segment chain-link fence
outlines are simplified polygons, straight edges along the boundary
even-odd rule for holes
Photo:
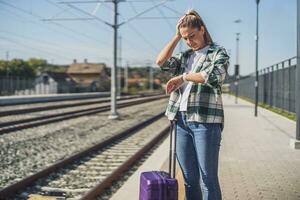
[[[258,84],[259,90],[258,99],[259,103],[267,104],[273,107],[285,110],[289,112],[295,112],[295,93],[296,61],[296,56],[271,66],[263,69],[259,71]],[[253,73],[248,76],[244,77],[238,81],[238,92],[239,96],[244,96],[255,101],[255,73]],[[233,81],[230,84],[230,92],[235,93],[236,89],[236,85]]]

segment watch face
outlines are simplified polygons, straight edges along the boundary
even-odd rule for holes
[[[169,60],[170,64],[171,69],[172,68],[176,68],[180,67],[180,63],[178,59],[174,57],[172,57],[169,59],[170,61]]]

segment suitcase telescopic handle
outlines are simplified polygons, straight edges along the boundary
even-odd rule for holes
[[[173,121],[170,121],[170,144],[169,161],[169,175],[170,173],[171,178],[175,178],[176,166],[176,134],[176,120],[171,120]],[[174,140],[173,142],[173,138],[174,136]],[[173,144],[174,142],[174,146]]]

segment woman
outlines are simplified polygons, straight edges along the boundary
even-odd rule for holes
[[[176,35],[164,48],[158,56],[156,63],[160,66],[162,70],[173,72],[175,76],[166,83],[166,91],[170,96],[169,102],[167,107],[166,114],[169,120],[177,119],[177,147],[176,151],[178,161],[183,173],[185,185],[186,200],[218,200],[222,199],[220,187],[218,179],[218,165],[219,151],[224,121],[224,116],[221,93],[221,86],[226,76],[229,59],[225,49],[214,44],[210,35],[204,23],[199,15],[196,11],[190,10],[178,22],[176,28]],[[171,56],[177,44],[182,37],[190,49],[171,58]]]

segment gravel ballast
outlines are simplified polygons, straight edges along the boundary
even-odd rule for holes
[[[13,183],[56,162],[101,141],[150,117],[164,111],[167,103],[167,99],[164,99],[119,109],[120,119],[116,120],[112,120],[108,119],[109,112],[106,112],[64,121],[57,123],[24,130],[2,135],[0,137],[0,155],[1,159],[0,166],[1,174],[0,183],[0,187],[4,187]]]

